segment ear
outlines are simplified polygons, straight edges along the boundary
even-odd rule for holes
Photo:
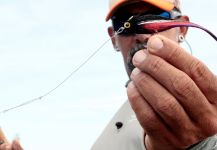
[[[116,46],[116,41],[114,37],[115,33],[114,29],[112,28],[114,27],[108,27],[108,33],[111,39],[114,49],[118,46]]]
[[[188,29],[187,27],[180,27],[180,34],[181,34],[185,37],[187,33]],[[182,16],[180,19],[180,20],[189,22],[189,17],[187,16]]]

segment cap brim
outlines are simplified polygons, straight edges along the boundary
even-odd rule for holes
[[[165,0],[142,0],[140,1],[145,2],[157,7],[161,9],[166,11],[170,11],[175,7],[173,3],[172,5],[172,3]],[[106,17],[106,21],[108,21],[112,16],[117,9],[122,5],[126,3],[126,4],[128,3],[132,3],[132,1],[120,0],[117,2],[115,2],[117,3],[113,5]],[[136,2],[138,2],[137,0]]]

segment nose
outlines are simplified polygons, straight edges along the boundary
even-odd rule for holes
[[[151,35],[149,34],[136,34],[135,36],[135,40],[137,44],[143,43],[147,43],[147,42]]]

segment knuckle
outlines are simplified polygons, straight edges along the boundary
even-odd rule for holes
[[[206,75],[207,68],[206,67],[203,63],[197,60],[196,60],[192,62],[190,66],[190,74],[194,80],[195,79],[197,81],[201,81],[207,78]]]
[[[180,96],[189,96],[190,93],[191,95],[192,89],[193,85],[194,86],[192,81],[185,75],[179,75],[181,76],[176,76],[172,81],[172,86],[176,94]]]
[[[147,85],[147,83],[150,79],[151,78],[148,74],[142,73],[143,74],[136,79],[137,80],[136,83],[138,88],[142,87],[146,87]]]
[[[137,115],[142,124],[147,126],[149,124],[154,124],[152,123],[156,121],[155,115],[151,114],[153,113],[148,113],[144,111],[139,111],[141,112],[137,113]]]
[[[156,104],[158,105],[156,106],[159,112],[160,113],[166,114],[164,113],[168,114],[173,113],[171,112],[177,111],[178,107],[178,105],[177,105],[172,97],[166,97],[168,98],[163,98],[161,102]]]
[[[217,133],[217,120],[215,115],[210,115],[205,118],[204,117],[200,119],[202,120],[201,123],[200,127],[203,132],[203,134],[205,137],[209,137]]]
[[[145,118],[143,114],[143,118],[142,116],[139,117],[142,117],[142,119],[140,119],[140,122],[142,126],[143,126],[147,133],[153,133],[159,131],[157,121],[158,123],[157,119],[158,120],[156,115],[150,113],[147,115],[146,113]]]
[[[213,91],[213,93],[217,93],[217,76],[216,76],[212,74],[210,78],[207,80],[205,81],[209,82],[206,84],[208,84],[207,89],[207,91]],[[214,97],[213,99],[215,99]]]
[[[139,98],[140,94],[139,96],[138,92],[136,92],[136,91],[132,89],[128,89],[127,93],[129,100],[132,100],[133,101]]]
[[[154,111],[151,110],[147,111],[143,109],[144,110],[141,110],[137,112],[136,111],[136,115],[138,119],[138,120],[143,128],[144,128],[147,133],[152,133],[160,129],[158,129],[159,123],[158,118],[154,112]]]
[[[178,57],[180,57],[182,51],[181,48],[182,47],[176,46],[172,49],[171,54],[170,52],[168,56],[167,54],[167,59],[172,60],[177,60]]]
[[[140,109],[139,105],[141,96],[140,95],[137,91],[133,91],[135,92],[128,92],[128,98],[131,105],[135,112],[139,111],[139,107]]]
[[[156,58],[152,60],[151,60],[148,66],[149,66],[149,69],[153,72],[157,73],[161,68],[163,66],[164,62],[162,59]]]

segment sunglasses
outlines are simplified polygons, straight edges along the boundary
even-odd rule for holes
[[[170,12],[164,11],[151,13],[139,14],[132,14],[128,13],[121,15],[113,16],[112,19],[112,23],[114,30],[115,31],[117,32],[122,27],[126,28],[121,32],[117,34],[123,36],[130,36],[136,34],[150,34],[152,33],[148,30],[150,29],[146,29],[143,27],[141,28],[140,24],[144,23],[145,22],[156,21],[165,20],[163,21],[170,20],[174,20],[180,17],[181,16],[181,12],[179,10],[175,9],[174,10]],[[128,18],[131,18],[130,21],[126,21],[130,19]]]
[[[167,12],[163,12],[157,15],[149,14],[151,15],[142,15],[132,16],[124,21],[120,21],[120,18],[116,17],[117,18],[113,18],[113,25],[114,29],[118,35],[125,36],[136,34],[153,34],[158,32],[162,32],[173,28],[180,27],[191,27],[200,29],[206,32],[211,36],[217,41],[217,36],[207,29],[197,24],[190,22],[187,21],[175,20],[181,16],[181,13],[176,15],[170,15],[172,14]],[[121,32],[118,30],[122,29]]]

